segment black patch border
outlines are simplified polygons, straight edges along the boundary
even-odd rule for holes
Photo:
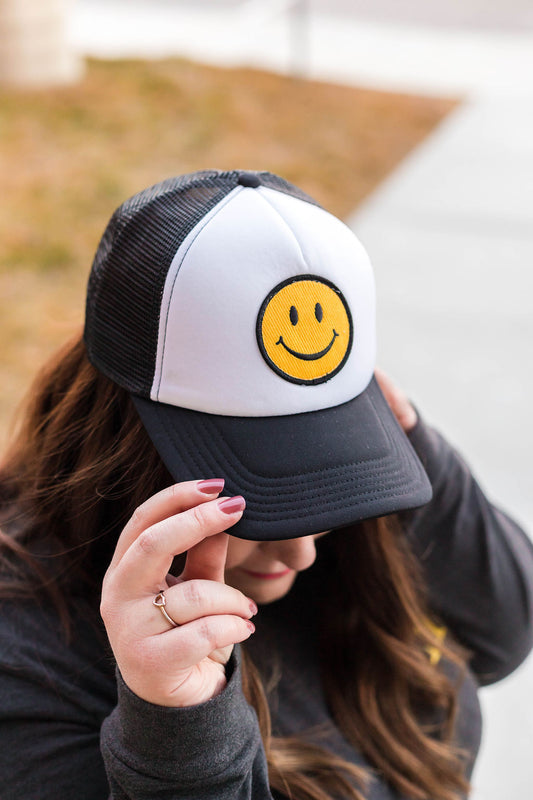
[[[256,322],[256,338],[262,356],[267,365],[278,375],[288,382],[300,385],[318,385],[326,382],[335,376],[343,367],[350,355],[354,339],[354,329],[351,311],[340,289],[331,281],[314,274],[301,274],[284,280],[276,285],[268,294],[261,305]],[[349,342],[343,359],[333,371],[324,376],[309,380],[293,377],[284,372],[272,361],[267,352],[263,342],[262,331],[262,321],[267,307],[271,299],[283,288],[288,285],[303,280],[309,280],[327,285],[339,296],[347,314],[349,325]]]

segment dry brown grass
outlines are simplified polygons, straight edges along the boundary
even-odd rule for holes
[[[315,82],[306,82],[250,69],[218,69],[178,60],[154,62],[90,62],[82,84],[48,92],[0,93],[0,168],[4,201],[0,208],[0,382],[0,432],[6,429],[8,417],[38,364],[82,321],[84,288],[93,253],[106,222],[116,206],[129,195],[168,176],[206,167],[269,169],[295,182],[342,218],[441,120],[454,104],[450,101],[360,90]]]

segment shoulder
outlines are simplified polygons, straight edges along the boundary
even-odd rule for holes
[[[55,610],[48,606],[31,601],[1,600],[0,605],[0,716],[21,712],[21,705],[31,704],[34,714],[39,707],[50,708],[50,704],[63,709],[62,713],[78,716],[82,708],[93,721],[95,717],[101,721],[116,701],[116,685],[114,677],[114,663],[98,622],[81,601],[73,614],[71,636],[67,635]]]
[[[482,684],[493,683],[511,673],[525,658],[533,646],[533,544],[520,525],[490,501],[462,457],[439,433],[419,420],[409,437],[427,472],[433,487],[433,499],[421,508],[402,513],[400,517],[409,542],[422,567],[428,588],[430,606],[444,620],[460,643],[472,652],[472,668]]]
[[[81,606],[74,609],[72,638],[68,640],[53,609],[26,601],[4,600],[0,604],[0,769],[2,788],[6,798],[50,798],[59,796],[67,800],[81,799],[92,800],[108,796],[109,791],[100,752],[100,728],[116,702],[116,684],[106,664],[109,660],[89,619],[84,619]]]

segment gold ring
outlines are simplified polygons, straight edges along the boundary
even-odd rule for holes
[[[166,599],[164,595],[164,590],[161,590],[155,597],[153,600],[153,605],[159,608],[166,620],[170,623],[172,627],[179,627],[179,624],[174,621],[166,611]]]

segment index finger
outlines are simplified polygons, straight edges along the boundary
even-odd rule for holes
[[[115,567],[132,544],[143,531],[162,520],[207,501],[211,499],[222,491],[224,484],[224,478],[183,482],[172,485],[152,496],[137,508],[120,535],[110,564],[111,568]]]
[[[222,532],[236,523],[242,515],[244,508],[244,498],[238,497],[232,498],[211,499],[208,503],[200,503],[187,510],[166,518],[146,529],[136,538],[113,569],[109,569],[106,575],[106,585],[116,596],[129,597],[146,593],[158,593],[166,578],[174,557],[189,550],[207,538]]]

